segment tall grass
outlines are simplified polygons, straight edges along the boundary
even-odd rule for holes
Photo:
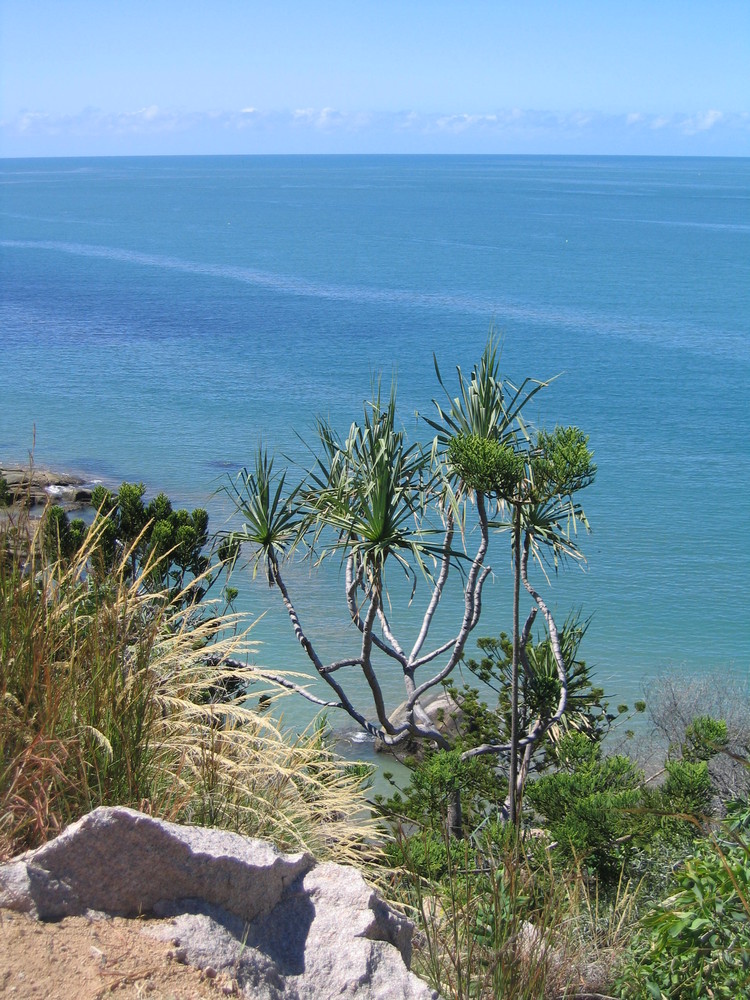
[[[236,615],[206,616],[205,603],[193,607],[187,599],[149,590],[149,565],[133,580],[129,550],[123,549],[107,573],[92,572],[100,521],[71,559],[50,559],[43,554],[44,521],[32,522],[24,512],[11,514],[0,525],[0,860],[45,841],[70,822],[98,805],[128,805],[167,819],[220,826],[271,839],[284,849],[310,849],[318,858],[355,859],[371,833],[359,780],[313,733],[289,740],[269,713],[259,713],[238,702],[212,704],[210,695],[228,679],[229,671],[212,665],[226,657],[243,658],[256,648]],[[265,683],[252,694],[280,695]]]
[[[413,969],[447,1000],[571,1000],[575,997],[607,999],[614,985],[615,975],[633,935],[639,890],[624,879],[607,899],[600,898],[596,883],[575,867],[565,871],[553,867],[543,844],[517,837],[514,830],[494,830],[488,838],[479,833],[462,841],[445,839],[444,850],[437,850],[433,837],[413,829],[397,832],[395,849],[403,865],[394,873],[391,892],[411,914],[418,926]]]

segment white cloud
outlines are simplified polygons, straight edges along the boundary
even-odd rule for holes
[[[347,116],[333,108],[325,107],[319,114],[315,123],[317,128],[329,128],[347,124]]]
[[[344,111],[330,107],[272,111],[249,105],[233,112],[220,110],[195,112],[149,105],[131,111],[113,112],[89,107],[74,115],[54,115],[30,109],[0,123],[4,148],[11,155],[20,155],[14,149],[42,149],[45,136],[70,149],[83,151],[109,141],[112,149],[126,151],[130,148],[170,149],[168,136],[180,136],[181,149],[194,147],[198,152],[249,147],[240,137],[253,134],[252,148],[335,150],[434,151],[509,151],[526,149],[579,151],[616,150],[627,152],[716,150],[718,143],[730,143],[734,155],[748,155],[750,113],[729,115],[715,109],[690,115],[657,115],[636,111],[615,115],[582,110],[568,112],[514,108],[429,114],[408,109],[396,112]]]
[[[723,120],[724,116],[722,112],[717,110],[710,110],[705,113],[693,116],[684,120],[682,127],[685,134],[690,135],[709,130],[713,128],[716,124]]]
[[[455,114],[457,115],[444,116],[437,119],[435,124],[438,129],[459,133],[464,132],[470,129],[480,128],[484,125],[491,125],[497,123],[497,116],[493,115],[483,115]]]

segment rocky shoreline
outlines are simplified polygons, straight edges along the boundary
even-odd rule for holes
[[[43,507],[50,503],[58,504],[68,511],[83,509],[91,504],[92,493],[96,483],[71,473],[63,473],[35,466],[22,466],[0,462],[0,479],[5,481],[11,500],[11,506],[33,508]]]

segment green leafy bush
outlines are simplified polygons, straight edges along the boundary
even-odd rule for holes
[[[498,637],[485,637],[477,640],[480,659],[469,658],[464,665],[481,683],[482,689],[466,684],[460,687],[450,680],[445,687],[462,712],[462,744],[467,747],[482,743],[505,743],[510,739],[511,726],[512,640],[505,632]],[[568,730],[579,731],[600,742],[630,709],[624,704],[612,710],[603,689],[594,684],[591,671],[578,653],[589,624],[577,615],[570,615],[560,631],[560,645],[567,668],[567,688],[566,711],[559,723],[554,724],[535,749],[531,770],[542,770],[550,765],[549,754],[556,741]],[[519,685],[519,731],[525,735],[538,717],[551,717],[559,700],[560,682],[549,635],[529,642],[524,649],[525,662]],[[634,710],[641,712],[644,707],[640,701]]]
[[[456,817],[451,814],[459,802],[462,813],[461,825],[472,830],[486,815],[487,803],[497,796],[497,778],[492,765],[488,760],[480,758],[461,760],[461,749],[430,751],[421,761],[414,761],[409,783],[405,789],[397,789],[390,775],[385,776],[396,790],[386,801],[381,794],[375,797],[380,814],[396,827],[405,823],[415,828],[436,834],[440,840]]]
[[[550,834],[557,843],[558,854],[564,859],[583,863],[606,882],[617,881],[623,862],[623,845],[632,831],[632,822],[629,811],[641,805],[643,774],[626,755],[603,756],[600,744],[581,733],[570,732],[561,739],[557,749],[558,769],[527,786],[527,797],[534,809],[546,819]]]
[[[656,1000],[733,1000],[750,995],[750,843],[747,834],[734,831],[731,840],[713,838],[701,846],[696,855],[685,862],[677,878],[678,891],[657,905],[641,922],[641,928],[631,948],[630,958],[620,981],[621,997],[628,998],[652,997]]]
[[[97,512],[94,522],[96,543],[91,552],[91,571],[103,578],[109,574],[123,552],[126,556],[122,566],[132,580],[139,576],[151,591],[168,591],[171,599],[199,603],[217,578],[217,567],[210,570],[211,560],[206,550],[209,539],[209,521],[207,512],[203,508],[174,510],[168,497],[162,492],[148,503],[144,503],[145,485],[124,482],[116,493],[99,484],[92,492],[92,504]],[[70,560],[82,544],[88,529],[82,520],[69,521],[67,513],[60,506],[53,506],[47,512],[45,520],[44,545],[48,557]],[[232,554],[226,547],[222,557],[229,558]]]
[[[667,776],[662,791],[662,796],[665,806],[676,813],[685,814],[698,818],[706,816],[709,812],[713,791],[707,761],[690,761],[685,759],[669,761],[665,765]]]

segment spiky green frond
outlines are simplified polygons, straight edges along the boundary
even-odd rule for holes
[[[424,418],[428,425],[436,431],[438,440],[443,447],[447,447],[449,440],[457,435],[495,440],[513,445],[519,438],[523,439],[528,436],[521,416],[524,406],[548,383],[526,378],[518,388],[503,378],[500,371],[499,349],[496,337],[491,334],[478,364],[474,366],[469,377],[465,377],[460,367],[457,367],[458,381],[458,395],[452,396],[444,383],[436,357],[434,362],[437,378],[447,400],[447,405],[433,399],[438,419]]]
[[[285,493],[286,471],[278,472],[274,471],[274,458],[260,445],[256,454],[253,470],[242,469],[236,478],[223,489],[231,498],[237,510],[245,520],[241,529],[232,533],[232,542],[246,544],[252,547],[253,576],[256,572],[262,562],[267,569],[270,585],[274,582],[275,564],[293,549],[299,538],[302,521],[296,505],[296,497],[299,491],[299,486],[289,492]]]
[[[386,402],[382,401],[378,390],[374,399],[365,405],[362,423],[352,423],[346,438],[342,440],[325,421],[317,425],[323,450],[301,499],[301,508],[308,517],[313,530],[314,544],[319,545],[321,558],[336,553],[344,557],[353,556],[357,566],[371,582],[380,580],[386,561],[392,557],[409,573],[412,561],[424,568],[426,558],[443,552],[440,547],[427,541],[424,521],[436,488],[436,475],[428,453],[418,444],[408,444],[404,430],[397,425],[395,386]]]

